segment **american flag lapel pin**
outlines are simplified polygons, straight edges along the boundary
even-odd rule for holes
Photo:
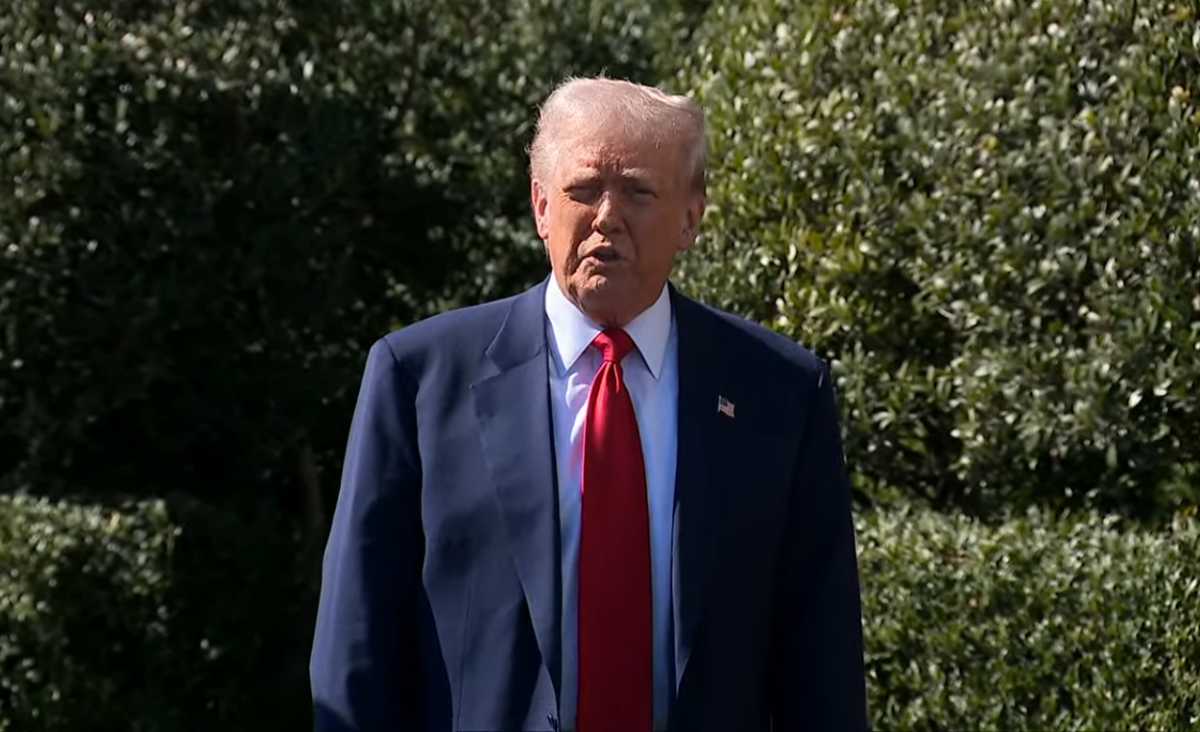
[[[718,401],[718,406],[717,411],[722,414],[732,419],[735,417],[735,405],[723,396],[719,396]]]

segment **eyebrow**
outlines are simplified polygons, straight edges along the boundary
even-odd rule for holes
[[[614,176],[623,181],[647,183],[653,181],[654,177],[652,171],[646,168],[629,168],[617,171],[604,171],[594,166],[589,166],[586,171],[573,178],[568,179],[567,185],[577,185],[596,181],[605,177]]]

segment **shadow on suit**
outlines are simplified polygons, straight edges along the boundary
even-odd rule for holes
[[[557,489],[551,433],[544,304],[545,282],[520,296],[443,314],[391,334],[374,345],[368,359],[347,449],[343,481],[326,554],[310,670],[318,732],[556,730],[561,672],[561,570]],[[671,732],[862,730],[867,728],[860,600],[850,497],[832,378],[826,365],[801,346],[760,326],[692,301],[670,288],[679,348],[678,434],[672,580],[675,692],[669,715]],[[720,398],[737,405],[734,417],[717,410]]]

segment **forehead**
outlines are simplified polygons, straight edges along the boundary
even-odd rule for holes
[[[560,172],[569,175],[580,175],[594,173],[644,177],[655,177],[674,174],[678,169],[678,146],[649,135],[631,136],[614,133],[601,133],[582,136],[571,141],[562,148],[560,160]]]

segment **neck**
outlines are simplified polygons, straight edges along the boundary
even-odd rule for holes
[[[622,303],[623,307],[616,305],[606,307],[602,304],[584,303],[582,299],[568,294],[568,299],[590,320],[603,329],[623,329],[639,316],[650,308],[658,298],[657,292],[654,297],[649,299],[643,298],[634,303]]]
[[[627,327],[630,323],[653,306],[663,292],[661,286],[648,295],[640,295],[635,298],[612,297],[612,293],[591,293],[590,297],[580,293],[568,284],[564,285],[555,274],[551,279],[563,295],[571,304],[589,320],[603,329],[619,329]]]

